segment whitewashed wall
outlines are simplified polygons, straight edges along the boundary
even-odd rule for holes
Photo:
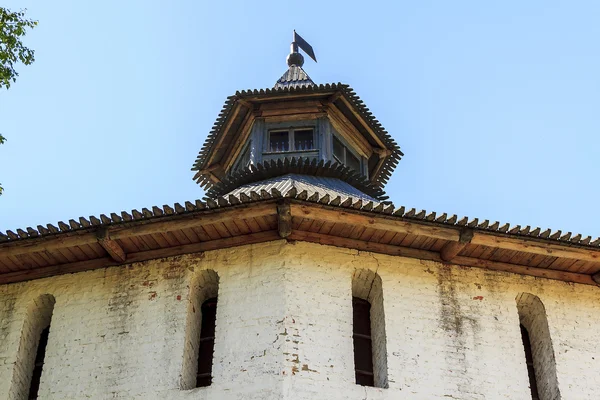
[[[41,294],[51,294],[56,299],[39,399],[380,399],[495,399],[530,400],[528,381],[519,327],[519,319],[515,297],[524,292],[538,296],[545,308],[555,354],[558,383],[563,400],[598,400],[597,387],[600,380],[600,288],[455,266],[304,243],[280,241],[154,261],[9,285],[0,286],[0,399],[14,399],[9,394],[22,369],[15,368],[24,321],[31,302]],[[371,269],[381,276],[386,325],[389,389],[365,388],[354,384],[352,344],[352,277],[355,269]],[[181,390],[190,285],[202,270],[214,270],[219,276],[217,324],[212,387]]]

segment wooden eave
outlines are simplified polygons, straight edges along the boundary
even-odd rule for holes
[[[600,273],[600,239],[595,240],[537,229],[514,227],[464,218],[395,208],[388,204],[330,197],[327,193],[297,193],[295,189],[283,194],[274,189],[270,193],[265,191],[219,198],[213,201],[179,204],[126,213],[59,223],[60,229],[53,227],[10,231],[0,236],[0,284],[5,284],[167,257],[282,239],[304,241],[379,253],[434,261],[454,265],[500,271],[583,284],[595,285]]]
[[[206,189],[223,179],[226,169],[232,164],[232,157],[239,153],[240,135],[248,133],[254,118],[263,118],[266,122],[293,121],[314,118],[327,115],[338,120],[344,120],[342,129],[352,135],[352,139],[368,158],[376,151],[380,154],[380,159],[374,170],[370,172],[369,178],[378,186],[383,187],[403,154],[397,144],[376,119],[352,89],[347,85],[338,83],[297,88],[251,90],[238,92],[228,98],[201,150],[192,169],[197,172],[193,178]]]

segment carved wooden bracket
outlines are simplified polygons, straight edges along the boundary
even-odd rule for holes
[[[118,262],[123,262],[127,259],[126,254],[122,247],[115,241],[111,239],[109,233],[108,229],[104,228],[99,228],[96,232],[97,239],[99,244],[106,250],[112,259]]]
[[[291,234],[292,230],[292,218],[291,214],[290,203],[284,202],[277,205],[278,232],[281,238],[286,238]]]
[[[471,229],[466,228],[468,229],[464,229],[460,232],[460,236],[458,242],[450,242],[445,245],[440,251],[440,258],[445,261],[450,261],[460,253],[471,241],[475,232]]]

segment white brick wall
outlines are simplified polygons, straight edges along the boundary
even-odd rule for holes
[[[527,331],[529,336],[538,391],[540,400],[557,400],[561,399],[556,373],[556,365],[554,351],[544,306],[539,297],[528,293],[520,293],[516,298],[520,321]]]
[[[56,300],[39,399],[245,399],[495,399],[530,400],[528,381],[519,327],[519,315],[515,298],[520,293],[531,293],[543,302],[554,349],[558,384],[563,400],[595,400],[600,366],[599,340],[600,289],[594,287],[349,250],[306,243],[275,242],[178,257],[3,286],[0,286],[0,399],[8,399],[19,351],[19,342],[28,307],[39,295],[52,294]],[[358,268],[377,272],[381,278],[387,337],[388,389],[366,388],[355,385],[352,349],[352,276]],[[190,304],[190,288],[210,269],[219,277],[213,386],[182,391],[186,342],[186,325]]]

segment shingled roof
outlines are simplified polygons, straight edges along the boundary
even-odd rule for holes
[[[295,88],[303,87],[308,86],[314,86],[315,84],[301,66],[293,64],[288,69],[280,78],[275,84],[274,89]]]
[[[294,95],[328,93],[339,91],[341,95],[356,111],[366,122],[378,138],[391,150],[391,154],[386,159],[374,183],[380,187],[384,186],[390,178],[393,171],[404,154],[396,142],[369,110],[364,103],[350,86],[341,83],[315,85],[291,86],[269,89],[259,89],[238,91],[235,95],[228,97],[212,129],[208,135],[191,169],[198,172],[204,169],[208,158],[230,117],[233,109],[238,101],[250,98],[256,99],[277,97],[285,98]],[[215,184],[207,176],[197,173],[194,178],[207,191]]]
[[[147,208],[96,217],[73,219],[53,225],[30,227],[0,234],[0,284],[117,265],[158,258],[280,239],[299,240],[374,252],[443,262],[472,267],[497,270],[585,284],[600,282],[600,239],[519,225],[513,226],[488,221],[395,207],[389,203],[370,200],[339,191],[323,190],[315,181],[307,184],[266,184],[235,191],[229,195],[180,205]],[[289,233],[282,236],[281,229],[283,219],[281,212],[287,208]]]

